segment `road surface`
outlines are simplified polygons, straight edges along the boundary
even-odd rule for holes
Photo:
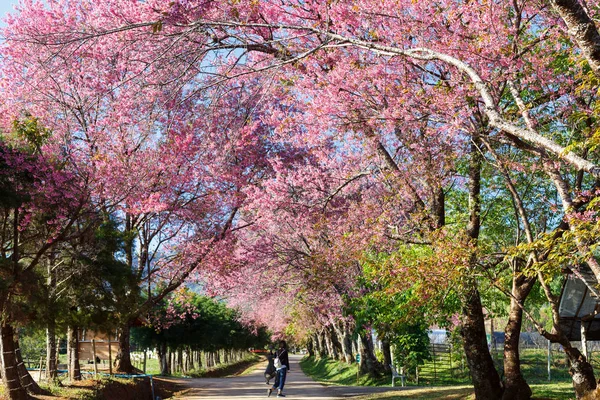
[[[267,390],[270,386],[265,383],[263,376],[264,369],[266,364],[260,364],[251,373],[241,376],[222,378],[181,379],[173,380],[189,388],[184,395],[180,395],[175,399],[196,400],[206,399],[215,400],[221,400],[234,398],[250,400],[267,398]],[[298,364],[302,356],[290,355],[290,366],[291,372],[288,373],[284,390],[287,399],[332,400],[346,398],[371,393],[394,390],[401,390],[403,388],[327,386],[317,383],[303,373]],[[276,399],[276,390],[270,397]]]

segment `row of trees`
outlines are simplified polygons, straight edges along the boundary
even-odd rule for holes
[[[57,345],[59,338],[67,336],[69,376],[73,379],[80,379],[78,347],[78,333],[83,329],[110,332],[120,328],[121,349],[129,356],[129,342],[128,331],[123,329],[123,318],[131,319],[132,311],[148,302],[148,296],[161,296],[165,299],[147,311],[159,312],[157,308],[164,302],[177,300],[181,295],[173,296],[178,286],[171,282],[168,288],[164,280],[142,292],[140,277],[128,262],[127,251],[132,242],[128,232],[121,229],[119,218],[95,208],[88,188],[58,160],[43,155],[36,144],[47,133],[33,117],[15,123],[11,135],[5,136],[0,148],[0,173],[2,177],[2,291],[3,295],[2,342],[2,376],[12,398],[26,398],[28,393],[43,393],[25,368],[19,343],[19,333],[26,326],[29,333],[41,330],[46,330],[46,373],[49,380],[57,379],[58,352]],[[193,327],[195,337],[209,329],[228,343],[217,341],[214,336],[201,338],[217,346],[210,350],[232,349],[239,350],[265,341],[263,327],[261,339],[257,339],[250,326],[238,324],[236,314],[221,304],[207,299],[194,298],[195,302],[186,305],[186,309],[169,308],[169,318],[178,320],[188,310],[194,309],[193,319],[202,313],[203,318],[198,319]],[[161,323],[155,323],[152,329],[162,329]],[[216,321],[222,324],[221,330],[216,330]],[[165,317],[156,319],[164,324]]]
[[[253,348],[264,348],[271,342],[265,327],[256,328],[241,324],[239,313],[219,301],[184,290],[178,292],[175,299],[162,309],[155,310],[152,326],[133,329],[132,341],[140,348],[157,349],[162,375],[169,375],[175,370],[186,373],[201,369],[238,361],[240,357],[247,355],[247,350]],[[176,356],[176,363],[170,362],[172,355]]]
[[[26,2],[7,21],[1,70],[6,98],[2,115],[6,131],[27,122],[17,111],[26,110],[46,127],[35,150],[47,158],[56,158],[71,182],[81,182],[89,210],[111,216],[124,240],[123,259],[132,282],[120,301],[130,305],[119,317],[121,335],[120,368],[128,369],[128,333],[133,317],[147,312],[187,280],[204,281],[207,293],[226,295],[245,321],[268,325],[273,331],[306,340],[316,333],[334,332],[345,356],[352,355],[345,339],[358,330],[364,349],[370,349],[368,330],[374,328],[388,341],[400,340],[404,323],[458,325],[477,399],[529,399],[532,393],[520,370],[518,340],[524,316],[550,341],[562,344],[570,361],[575,391],[579,398],[597,387],[592,366],[559,329],[556,284],[565,268],[580,277],[583,263],[592,270],[597,282],[584,280],[593,294],[600,274],[596,251],[598,232],[598,54],[600,36],[593,20],[600,9],[596,1],[435,2],[397,0],[341,2],[281,1],[204,2],[200,1],[59,0],[44,6]],[[507,315],[503,374],[499,375],[486,345],[482,303]],[[535,318],[539,296],[551,305],[553,322],[546,327]],[[380,368],[371,353],[360,358],[366,371]],[[64,227],[82,226],[72,214],[60,213]],[[7,333],[17,321],[3,312]],[[50,245],[44,246],[39,259],[51,259]],[[19,258],[20,270],[30,260]]]

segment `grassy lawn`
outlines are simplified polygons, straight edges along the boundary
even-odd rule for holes
[[[440,369],[438,364],[435,369],[437,377],[435,386],[429,374],[434,369],[430,362],[422,366],[423,375],[419,382],[420,388],[410,389],[403,392],[383,393],[370,395],[356,398],[362,400],[389,399],[473,399],[472,390],[467,379],[454,370],[451,377],[449,370]],[[552,371],[553,381],[547,382],[547,367],[542,365],[539,354],[535,352],[525,352],[523,362],[523,371],[531,386],[535,399],[554,399],[558,400],[575,399],[571,381],[565,366],[557,364]],[[300,364],[303,371],[317,381],[335,385],[357,385],[357,364],[349,365],[335,361],[305,358]],[[387,377],[381,380],[374,380],[364,376],[359,376],[359,386],[386,386],[391,385],[391,377]],[[416,386],[415,382],[408,381],[408,386]],[[431,386],[424,388],[420,386]]]
[[[358,397],[354,400],[370,400],[383,399],[387,400],[406,399],[470,399],[468,400],[474,399],[471,388],[467,386],[458,386],[456,387],[445,387],[427,388],[407,390],[400,394],[399,392],[389,393],[382,393]]]
[[[348,365],[348,364],[327,359],[305,358],[301,360],[300,365],[303,371],[317,381],[337,385],[355,385],[366,386],[382,386],[391,383],[391,380],[374,380],[365,375],[359,375],[357,380],[357,364]]]

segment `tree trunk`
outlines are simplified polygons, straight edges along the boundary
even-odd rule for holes
[[[306,345],[309,357],[314,357],[315,353],[314,352],[314,340],[312,335],[311,335],[308,340]]]
[[[69,378],[72,382],[73,381],[81,380],[81,374],[79,354],[78,328],[75,326],[69,326],[67,334],[69,362],[68,368]]]
[[[513,277],[513,284],[512,293],[514,297],[511,300],[508,322],[505,328],[504,361],[505,390],[503,396],[503,400],[528,400],[532,397],[532,392],[529,386],[523,377],[520,366],[519,343],[523,315],[523,311],[518,302],[523,303],[526,298],[533,287],[536,280],[533,278],[527,278],[522,275]]]
[[[186,348],[187,369],[187,371],[191,371],[195,369],[194,359],[193,354],[193,352],[189,346],[188,348]]]
[[[384,358],[384,363],[383,368],[386,373],[391,373],[391,369],[390,364],[392,364],[391,347],[390,342],[386,340],[382,340],[382,351]]]
[[[572,375],[573,385],[577,399],[581,399],[587,394],[596,389],[597,385],[595,379],[592,366],[589,363],[577,348],[569,345],[570,346],[563,346],[566,354],[571,364],[569,372]]]
[[[329,357],[334,360],[337,359],[337,353],[332,341],[331,332],[329,328],[325,328],[323,331],[323,336],[326,344]]]
[[[476,284],[472,283],[473,286],[463,301],[463,322],[461,332],[464,344],[464,348],[472,380],[474,386],[475,396],[476,400],[497,400],[502,398],[502,389],[500,379],[495,367],[488,348],[484,323],[484,319],[480,297]]]
[[[119,339],[118,337],[119,346],[115,360],[116,371],[122,373],[131,374],[135,371],[131,361],[130,346],[130,337],[131,321],[128,321],[120,327],[119,332]]]
[[[167,348],[166,343],[160,343],[157,350],[159,360],[160,368],[160,374],[163,375],[169,375],[167,359]]]
[[[10,400],[28,400],[29,397],[19,378],[16,355],[15,354],[14,331],[11,325],[4,322],[0,328],[0,338],[2,350],[2,376],[4,377],[3,381]]]
[[[328,357],[327,356],[327,351],[323,335],[322,333],[317,333],[318,347],[319,358],[323,359]]]
[[[345,358],[342,345],[341,342],[343,337],[338,335],[337,331],[334,326],[330,326],[329,330],[331,335],[332,343],[333,346],[335,350],[335,359],[341,361],[345,361]]]
[[[315,333],[311,335],[312,339],[312,342],[314,346],[315,356],[319,356],[321,351],[320,348],[319,338],[317,333]]]
[[[470,281],[466,283],[464,296],[462,300],[463,318],[461,331],[465,353],[469,367],[475,394],[476,400],[496,400],[501,399],[503,390],[499,376],[496,370],[488,348],[481,301],[475,278],[467,277]],[[481,171],[483,159],[481,151],[481,139],[478,131],[473,133],[469,151],[468,189],[469,193],[468,201],[469,219],[466,230],[467,236],[471,239],[473,244],[477,244],[481,226]],[[476,270],[476,255],[472,254],[469,264],[469,272]]]
[[[23,361],[22,357],[18,338],[15,335],[15,355],[17,364],[17,368],[21,384],[25,389],[28,393],[32,394],[45,395],[49,395],[49,392],[41,388],[38,384],[33,378],[27,369]]]
[[[345,323],[335,324],[335,328],[339,338],[341,346],[344,359],[346,363],[351,364],[353,361],[352,345],[352,341],[346,325]]]
[[[374,354],[374,350],[373,343],[370,330],[368,330],[359,336],[361,345],[360,348],[360,353],[361,357],[360,364],[360,369],[361,373],[366,374],[374,378],[379,378],[382,369],[380,364],[377,360]]]
[[[585,57],[596,76],[600,76],[600,35],[594,22],[588,14],[579,0],[551,0],[550,2],[561,17],[567,26],[569,35],[577,44]]]
[[[183,348],[182,350],[181,348],[177,350],[177,368],[180,373],[183,373],[184,370],[183,365]]]
[[[56,352],[56,334],[55,330],[56,328],[54,319],[51,317],[48,323],[46,331],[46,348],[47,352],[46,357],[46,378],[50,381],[55,381],[57,378],[57,372],[56,365],[57,367]]]

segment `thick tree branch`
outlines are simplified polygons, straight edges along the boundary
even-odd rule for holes
[[[596,26],[582,5],[578,0],[552,0],[548,1],[563,20],[567,26],[569,35],[576,43],[580,48],[596,76],[600,76],[600,34]]]

